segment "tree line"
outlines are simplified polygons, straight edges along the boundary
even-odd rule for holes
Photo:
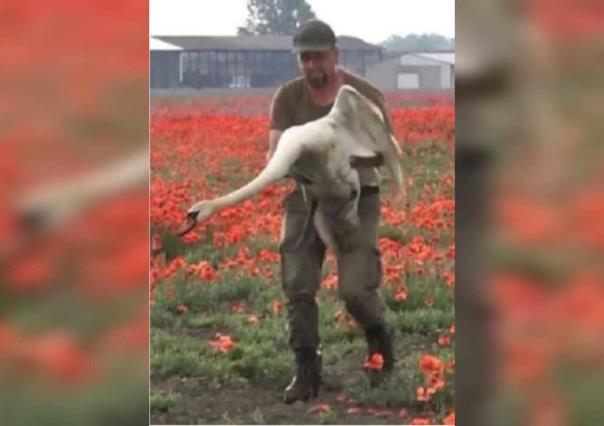
[[[306,0],[248,0],[247,5],[248,16],[244,25],[238,28],[238,35],[293,35],[303,23],[311,19],[317,19],[316,15]],[[388,50],[399,51],[421,51],[444,50],[453,50],[455,46],[455,38],[448,38],[442,35],[433,33],[431,34],[423,34],[393,35],[378,44]]]

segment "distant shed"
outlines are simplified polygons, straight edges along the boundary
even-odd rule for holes
[[[446,90],[453,90],[455,78],[455,52],[429,53],[423,52],[421,53],[407,53],[400,56],[370,65],[367,70],[366,77],[378,87],[383,90],[418,90],[423,91]]]

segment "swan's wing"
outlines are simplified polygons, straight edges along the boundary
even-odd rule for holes
[[[400,147],[387,127],[382,111],[369,99],[350,86],[344,84],[338,94],[332,112],[336,120],[341,126],[340,132],[347,135],[344,140],[351,145],[351,154],[365,156],[362,152],[382,153],[384,157],[386,166],[398,185],[402,185],[403,177],[399,159],[402,154]]]

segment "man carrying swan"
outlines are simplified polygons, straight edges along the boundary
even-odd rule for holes
[[[282,285],[286,297],[290,334],[289,344],[295,353],[297,371],[284,396],[284,402],[306,401],[317,396],[321,378],[321,356],[319,351],[318,314],[315,295],[320,283],[322,266],[327,246],[335,250],[338,266],[338,291],[350,313],[364,330],[368,346],[368,356],[379,353],[383,359],[383,368],[379,371],[368,370],[370,381],[377,384],[393,369],[394,357],[391,336],[384,318],[384,304],[378,291],[382,276],[380,253],[377,247],[377,231],[380,217],[379,174],[376,167],[385,164],[390,172],[398,203],[406,204],[406,192],[400,165],[400,149],[392,136],[392,127],[385,108],[382,94],[367,81],[337,67],[338,53],[335,34],[326,23],[313,19],[299,29],[293,42],[302,76],[282,85],[275,95],[271,106],[269,144],[266,167],[259,176],[239,190],[211,202],[201,201],[188,210],[199,220],[207,217],[219,208],[242,200],[260,191],[264,186],[286,175],[297,180],[296,189],[283,201],[284,211],[280,244]]]

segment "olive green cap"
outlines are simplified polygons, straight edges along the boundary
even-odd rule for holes
[[[334,32],[330,26],[324,22],[319,20],[310,20],[301,26],[298,30],[293,39],[293,52],[298,53],[312,51],[326,51],[332,48],[335,44],[337,39]]]

